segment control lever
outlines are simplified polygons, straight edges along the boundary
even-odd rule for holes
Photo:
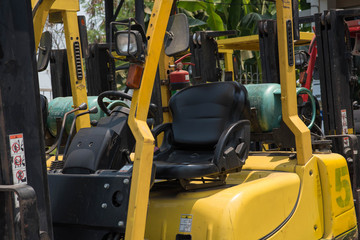
[[[81,103],[80,106],[70,111],[65,113],[63,119],[62,126],[60,132],[58,141],[56,154],[55,159],[54,161],[57,162],[58,160],[59,151],[62,139],[62,137],[65,127],[66,120],[68,115],[75,112],[79,110],[86,110],[87,106],[87,104],[85,103]]]
[[[87,114],[96,114],[98,112],[98,108],[95,106],[93,107],[87,111],[81,113],[75,116],[72,123],[65,147],[63,155],[63,161],[66,154],[67,153],[71,138],[72,135],[75,127],[76,119],[81,116]]]

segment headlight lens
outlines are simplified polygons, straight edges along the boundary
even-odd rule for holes
[[[132,55],[136,55],[137,51],[138,51],[137,42],[136,31],[130,31],[132,32],[125,31],[121,31],[123,32],[118,32],[116,35],[116,47],[119,55],[121,55],[128,56],[129,54]],[[130,38],[129,36],[130,33]]]

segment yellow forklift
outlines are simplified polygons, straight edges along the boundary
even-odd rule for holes
[[[183,89],[169,99],[169,109],[172,115],[167,115],[167,122],[150,130],[147,120],[153,86],[158,64],[162,80],[167,80],[167,75],[173,56],[186,50],[188,39],[184,16],[178,15],[170,16],[174,11],[174,2],[170,0],[155,0],[146,35],[133,19],[113,24],[127,25],[127,30],[115,31],[114,37],[117,54],[127,57],[133,63],[128,79],[128,85],[134,88],[128,119],[125,109],[120,107],[110,113],[93,128],[81,128],[75,136],[70,145],[64,168],[46,174],[43,148],[40,129],[41,124],[40,111],[35,114],[28,109],[23,113],[15,110],[26,100],[35,107],[39,105],[36,88],[33,30],[28,21],[31,17],[29,0],[18,3],[9,0],[0,2],[0,72],[3,76],[0,84],[1,102],[1,158],[1,216],[0,232],[4,239],[76,239],[329,239],[358,239],[358,229],[347,162],[342,156],[324,151],[313,152],[309,130],[297,115],[297,106],[293,42],[293,6],[291,1],[276,1],[281,97],[282,119],[291,132],[286,138],[295,140],[295,148],[288,151],[250,152],[250,104],[248,92],[244,86],[233,81],[201,84]],[[125,129],[127,123],[136,141],[135,152],[127,157],[119,154],[118,144],[122,142],[115,129]],[[12,98],[15,92],[25,93],[28,98]],[[163,100],[167,107],[168,91],[163,91]],[[36,210],[35,193],[41,193]],[[28,181],[17,171],[27,171]],[[111,93],[119,97],[127,98],[125,93]],[[11,41],[15,36],[22,37],[22,41]],[[33,81],[20,81],[22,75]],[[26,158],[26,164],[21,161],[23,154]]]

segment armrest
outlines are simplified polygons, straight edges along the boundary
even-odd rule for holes
[[[232,124],[225,130],[223,132],[219,139],[215,149],[214,156],[214,163],[218,166],[220,170],[225,169],[229,169],[237,166],[239,167],[244,164],[246,159],[247,159],[250,145],[250,120],[241,120]]]
[[[164,138],[163,142],[164,142],[168,143],[170,139],[169,138],[171,134],[172,136],[172,127],[171,129],[172,123],[166,123],[157,126],[151,130],[152,133],[154,137],[155,141],[155,146],[158,146],[157,142],[157,138],[160,133],[164,132]]]

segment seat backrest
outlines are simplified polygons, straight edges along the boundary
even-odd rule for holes
[[[250,119],[250,105],[248,100],[246,87],[236,82],[217,82],[197,85],[187,88],[175,94],[170,100],[169,106],[172,113],[173,119],[172,127],[175,145],[190,145],[198,147],[200,146],[212,148],[217,142],[224,129],[233,123],[243,119]]]

